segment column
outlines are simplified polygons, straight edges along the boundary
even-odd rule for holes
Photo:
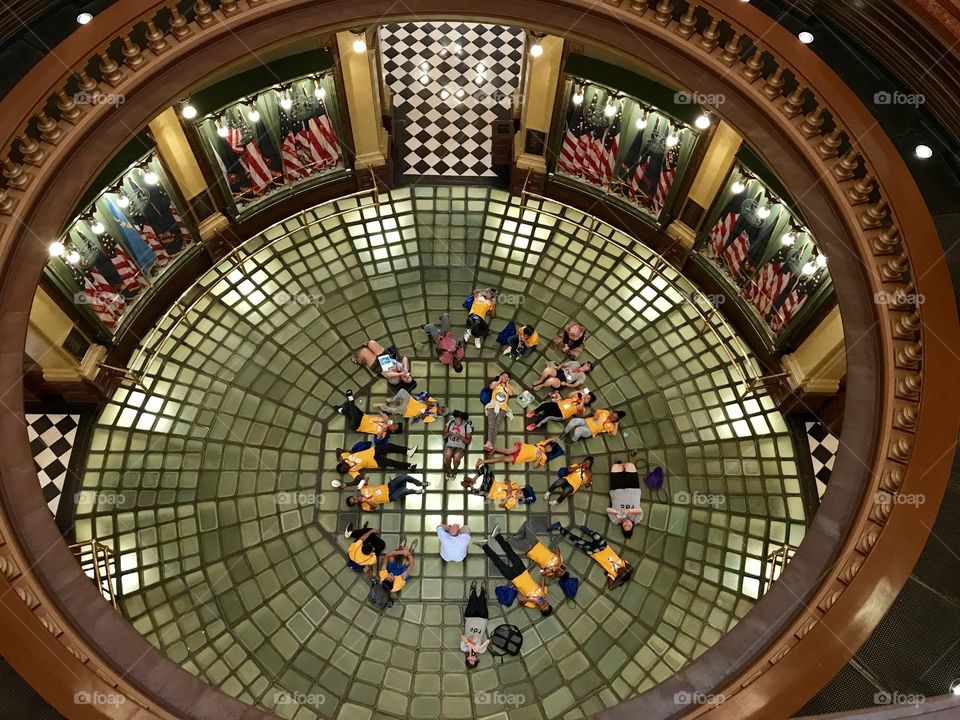
[[[720,120],[693,181],[686,199],[697,204],[703,209],[700,220],[701,222],[721,190],[730,170],[734,164],[736,155],[742,143],[742,138],[731,126]],[[691,228],[679,218],[669,225],[666,231],[669,237],[677,239],[686,251],[691,249],[695,241],[697,232],[696,228]]]
[[[547,170],[545,152],[551,129],[560,74],[562,69],[564,44],[563,38],[548,35],[539,39],[544,53],[535,58],[527,51],[525,64],[524,93],[521,105],[520,130],[515,139],[514,150],[515,165],[518,170],[546,174]]]
[[[846,374],[846,362],[843,329],[839,308],[835,306],[794,353],[783,356],[782,361],[784,370],[789,373],[789,382],[794,389],[811,394],[832,394],[837,392],[841,381]]]
[[[201,239],[206,240],[214,236],[230,224],[228,218],[218,211],[207,214],[202,208],[213,208],[214,204],[209,195],[209,187],[175,110],[173,107],[169,107],[149,123],[149,128],[157,146],[157,150],[179,191],[196,218]]]
[[[382,116],[378,81],[379,71],[375,64],[376,54],[369,50],[372,44],[367,37],[367,49],[359,53],[353,48],[358,36],[351,31],[337,32],[336,37],[340,69],[345,93],[354,149],[354,166],[357,171],[368,168],[382,167],[386,165],[388,153],[388,134],[381,121]]]
[[[64,343],[75,327],[72,321],[42,287],[38,287],[31,309],[25,351],[42,369],[44,381],[57,384],[64,383],[81,383],[94,380],[101,362],[106,358],[107,348],[91,343],[82,360],[78,360],[64,348]]]

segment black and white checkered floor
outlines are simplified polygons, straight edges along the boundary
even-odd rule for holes
[[[839,437],[834,434],[821,423],[814,421],[807,421],[805,426],[818,493],[822,497],[830,478],[839,446]]]
[[[33,454],[42,492],[45,500],[52,513],[56,515],[65,481],[80,419],[79,415],[59,414],[33,414],[27,413],[26,417],[28,436]]]
[[[518,86],[525,39],[522,29],[475,23],[411,22],[380,26],[380,40],[385,80],[392,93],[396,115],[405,118],[404,132],[400,134],[402,146],[399,156],[401,174],[414,176],[493,177],[491,123],[510,118],[514,91]]]

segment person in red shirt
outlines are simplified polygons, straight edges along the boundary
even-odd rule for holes
[[[441,363],[450,367],[457,373],[463,372],[462,360],[465,354],[464,348],[461,342],[457,340],[452,332],[449,312],[441,314],[439,325],[433,324],[422,325],[422,330],[429,335],[434,344],[438,359]]]

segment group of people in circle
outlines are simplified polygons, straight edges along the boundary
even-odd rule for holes
[[[493,467],[499,464],[543,466],[564,454],[563,445],[602,435],[617,435],[624,410],[595,407],[597,396],[584,386],[596,362],[580,360],[588,339],[586,328],[574,319],[557,332],[548,344],[564,358],[546,364],[532,390],[548,390],[548,397],[534,406],[529,391],[519,397],[513,376],[506,371],[491,379],[480,392],[486,421],[483,455],[460,482],[466,493],[483,496],[504,510],[536,502],[536,492],[531,486],[497,480]],[[465,455],[474,438],[473,424],[466,412],[449,409],[427,391],[418,391],[407,358],[371,339],[351,358],[354,363],[379,371],[393,394],[364,412],[349,389],[336,411],[344,417],[346,429],[369,437],[347,448],[336,448],[338,478],[332,481],[335,488],[352,488],[344,503],[367,513],[410,495],[424,493],[429,483],[411,476],[418,466],[410,460],[418,449],[391,440],[404,431],[404,422],[430,424],[442,419],[444,480],[458,478]],[[485,539],[474,540],[509,583],[498,590],[499,601],[510,605],[514,599],[545,616],[553,612],[547,593],[548,579],[555,578],[568,597],[575,593],[577,580],[571,577],[561,554],[541,539],[528,519],[513,535],[504,535],[496,525]],[[347,565],[371,580],[370,603],[381,608],[390,606],[413,570],[416,545],[401,539],[398,549],[388,552],[378,529],[350,524],[344,534],[350,541]],[[492,288],[478,288],[465,299],[466,327],[461,340],[454,333],[449,312],[421,328],[434,348],[437,360],[457,373],[463,372],[466,347],[471,341],[480,350],[490,334],[497,307],[497,291]],[[610,504],[606,513],[628,539],[642,516],[640,479],[635,466],[616,458],[610,472]],[[588,527],[568,528],[557,522],[540,532],[560,534],[591,557],[604,570],[608,588],[617,588],[630,580],[634,569],[611,548],[600,533]],[[468,667],[474,667],[486,646],[486,586],[472,583],[461,641]],[[553,506],[592,485],[594,457],[589,455],[560,467],[544,498]],[[500,448],[496,444],[500,429],[513,414],[511,403],[526,400],[527,432],[542,430],[551,422],[563,422],[563,432],[537,441],[517,441]],[[504,355],[517,359],[530,356],[540,344],[540,335],[532,325],[509,321],[496,337]],[[471,541],[469,528],[455,524],[438,526],[442,559],[448,562],[463,561]],[[369,473],[386,469],[402,471],[386,484],[373,483]],[[540,569],[536,580],[520,553]]]

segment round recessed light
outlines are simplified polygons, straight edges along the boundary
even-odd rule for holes
[[[424,74],[420,76],[419,81],[423,84],[428,84],[429,82],[429,76],[426,74]]]
[[[705,130],[709,128],[711,124],[710,116],[703,114],[696,118],[694,125],[701,130]]]
[[[539,39],[532,44],[530,49],[530,53],[534,58],[542,56],[544,49]]]
[[[917,158],[924,159],[929,159],[933,154],[932,148],[927,145],[923,144],[918,144],[915,149],[915,154]]]
[[[486,69],[485,65],[482,62],[477,64],[475,68],[476,72],[482,74]]]
[[[88,12],[83,12],[78,15],[76,19],[78,24],[82,25],[86,25],[93,19],[93,15]]]
[[[425,61],[420,64],[420,69],[426,71],[429,69],[429,63]]]
[[[446,100],[450,95],[449,91],[445,89],[440,91],[440,97],[442,100]]]
[[[195,107],[188,103],[188,104],[183,105],[181,112],[182,118],[189,120],[193,119],[197,116],[198,112]]]
[[[465,90],[461,88],[462,89],[458,89],[455,93],[455,95],[458,99],[462,99],[465,95]]]
[[[808,31],[803,31],[798,34],[799,40],[804,44],[808,44],[812,43],[814,39],[814,35]]]

